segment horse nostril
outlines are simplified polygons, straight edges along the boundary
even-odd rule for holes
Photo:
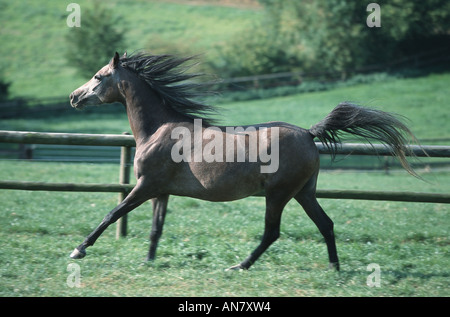
[[[76,94],[73,91],[69,96],[71,105],[73,106],[76,102],[77,104],[78,99]]]

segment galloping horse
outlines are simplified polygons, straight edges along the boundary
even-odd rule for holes
[[[316,199],[316,188],[319,169],[319,154],[313,139],[318,139],[334,153],[340,141],[341,131],[367,139],[379,141],[387,145],[409,173],[416,175],[406,160],[408,137],[413,135],[397,116],[381,111],[358,106],[347,102],[341,103],[321,121],[307,130],[284,122],[274,122],[242,127],[231,127],[215,126],[209,116],[214,112],[215,108],[196,101],[198,85],[189,81],[198,75],[186,72],[192,57],[181,58],[169,55],[152,55],[141,53],[121,56],[116,52],[110,63],[99,70],[94,77],[70,95],[71,106],[78,109],[90,105],[119,102],[125,106],[136,145],[134,168],[137,184],[124,200],[107,215],[100,224],[70,255],[74,260],[86,256],[86,248],[92,245],[108,226],[149,199],[153,201],[153,219],[147,260],[154,260],[158,241],[162,233],[169,195],[187,196],[210,201],[230,201],[240,199],[264,191],[266,204],[264,233],[259,245],[243,262],[229,269],[248,269],[271,244],[279,237],[281,216],[285,205],[293,198],[300,204],[324,237],[328,250],[330,267],[339,270],[339,266],[332,221],[325,213]],[[270,151],[275,168],[265,170],[268,160],[264,158]],[[199,133],[201,137],[189,137]]]

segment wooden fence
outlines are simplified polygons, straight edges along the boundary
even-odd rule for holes
[[[135,185],[128,184],[130,180],[131,158],[131,150],[135,145],[135,141],[132,135],[92,134],[53,133],[6,131],[0,131],[0,142],[8,143],[33,144],[85,145],[100,146],[116,146],[121,147],[120,184],[58,183],[35,182],[19,181],[0,181],[0,189],[43,191],[67,191],[90,192],[118,192],[120,202]],[[317,198],[344,199],[375,200],[437,203],[450,203],[450,194],[440,193],[368,191],[352,190],[319,190],[317,192]],[[379,144],[368,145],[356,144],[343,144],[338,149],[337,153],[347,155],[372,155],[391,156],[390,151],[386,146]],[[418,157],[450,157],[450,146],[440,146],[425,145],[423,146],[410,146],[411,151]],[[117,237],[126,235],[126,216],[118,222],[117,231]],[[316,144],[321,154],[328,154],[329,150],[320,143]]]

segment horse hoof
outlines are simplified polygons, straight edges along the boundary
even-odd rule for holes
[[[329,265],[328,269],[331,270],[339,271],[340,270],[339,263],[340,262],[330,262]]]
[[[80,250],[77,248],[75,248],[73,252],[70,254],[70,258],[75,259],[81,259],[85,257],[86,255],[86,251],[84,249]]]
[[[241,271],[246,269],[240,264],[237,265],[233,266],[229,268],[225,269],[225,271]]]

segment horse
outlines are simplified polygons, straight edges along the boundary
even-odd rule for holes
[[[319,171],[319,153],[315,143],[316,138],[329,148],[333,157],[341,141],[341,134],[346,133],[370,141],[379,141],[386,145],[410,174],[418,176],[406,160],[408,149],[407,144],[414,135],[404,123],[401,116],[347,102],[341,102],[322,120],[308,129],[283,122],[271,122],[239,127],[214,126],[217,107],[196,100],[202,95],[198,82],[193,80],[200,75],[189,71],[196,56],[153,55],[143,52],[121,56],[116,52],[110,62],[99,70],[90,80],[69,95],[72,108],[80,109],[86,106],[118,102],[124,105],[136,144],[134,171],[137,182],[126,198],[107,214],[101,222],[69,256],[74,259],[86,257],[86,248],[93,245],[108,226],[146,201],[152,200],[153,216],[147,260],[154,260],[158,243],[162,233],[168,202],[170,195],[185,196],[216,202],[233,201],[263,192],[265,197],[265,227],[260,243],[244,261],[229,268],[233,270],[249,269],[267,248],[279,238],[282,212],[286,204],[293,198],[298,202],[320,231],[327,247],[330,269],[340,270],[333,223],[316,200],[316,190]],[[267,165],[268,152],[272,152],[271,166]]]

